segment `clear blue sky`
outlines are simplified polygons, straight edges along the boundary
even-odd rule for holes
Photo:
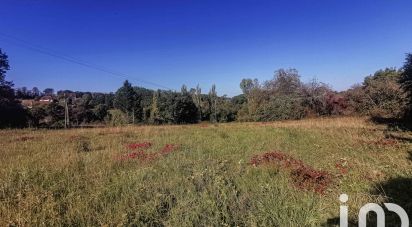
[[[293,67],[300,71],[303,82],[315,77],[329,84],[335,89],[342,90],[362,81],[363,77],[381,68],[402,66],[406,52],[412,52],[412,0],[353,0],[337,1],[333,0],[235,1],[169,1],[134,1],[120,0],[116,1],[60,0],[0,0],[0,32],[20,38],[33,44],[129,75],[132,84],[151,88],[155,87],[139,82],[138,78],[179,90],[182,84],[192,87],[199,83],[205,93],[214,82],[219,94],[235,95],[240,93],[239,84],[242,78],[249,77],[265,80],[271,78],[275,69]],[[11,67],[8,77],[18,86],[63,89],[87,91],[115,91],[122,83],[123,79],[17,46],[0,35],[0,47],[9,55]]]

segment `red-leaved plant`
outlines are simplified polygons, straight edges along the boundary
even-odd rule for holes
[[[137,143],[129,144],[128,143],[127,148],[134,150],[139,148],[140,150],[122,155],[116,158],[118,160],[131,160],[136,159],[140,161],[151,161],[156,160],[162,156],[168,155],[169,154],[178,148],[178,145],[172,144],[166,144],[160,151],[148,153],[141,149],[146,149],[153,145],[149,142],[145,142],[143,143]]]
[[[127,148],[131,150],[140,149],[146,149],[151,147],[153,145],[149,142],[144,142],[140,143],[131,143],[127,145]]]
[[[313,191],[323,195],[328,186],[332,181],[332,175],[325,171],[321,171],[317,170],[300,160],[296,159],[289,155],[279,151],[273,151],[271,152],[267,152],[263,154],[253,156],[250,161],[250,164],[255,166],[262,165],[275,165],[286,170],[290,171],[290,175],[295,186],[299,188],[299,189]]]

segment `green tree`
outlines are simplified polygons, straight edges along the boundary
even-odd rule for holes
[[[202,119],[202,98],[201,89],[199,85],[200,84],[198,84],[195,89],[191,90],[192,99],[196,106],[198,110],[198,120],[201,121]]]
[[[400,81],[401,86],[406,93],[408,101],[409,107],[409,114],[412,115],[412,53],[408,53],[410,54],[407,54],[406,59],[404,65],[402,69],[401,77],[399,81]]]
[[[52,88],[46,88],[47,89],[44,89],[43,93],[45,94],[43,95],[53,96],[54,94],[54,89]]]
[[[23,109],[18,100],[16,100],[13,87],[15,85],[10,81],[6,81],[5,76],[6,78],[6,73],[10,68],[8,60],[8,56],[0,50],[0,128],[9,127],[23,127],[27,125],[27,112]]]
[[[247,78],[249,79],[242,79],[241,84],[240,82],[240,87],[244,95],[249,95],[251,91],[259,86],[259,83],[257,79],[254,79],[254,80]]]
[[[47,116],[46,118],[46,122],[49,127],[58,128],[60,128],[64,127],[64,118],[65,108],[54,101],[46,106],[46,112]]]
[[[125,113],[118,109],[113,109],[108,111],[108,115],[105,120],[106,120],[107,124],[108,123],[112,126],[120,126],[125,125],[129,122],[128,121],[127,117]]]
[[[153,93],[152,103],[150,112],[149,123],[153,124],[157,124],[161,123],[160,113],[159,106],[159,91],[157,91]]]
[[[275,72],[274,79],[265,82],[265,87],[273,94],[291,95],[295,95],[299,93],[301,89],[302,85],[302,83],[300,80],[300,76],[297,70],[295,69],[280,69]]]
[[[209,104],[210,110],[210,121],[213,122],[217,122],[217,100],[218,96],[217,95],[216,88],[215,84],[213,84],[211,89],[209,93],[209,97],[210,105]]]
[[[367,113],[372,115],[382,117],[400,117],[404,113],[405,105],[405,97],[399,83],[398,82],[400,78],[400,72],[393,68],[386,68],[388,69],[378,71],[373,75],[366,77],[363,84],[363,89],[365,93],[365,98],[369,105],[367,107]]]
[[[140,100],[131,84],[126,80],[121,88],[118,89],[115,95],[114,102],[114,107],[124,112],[127,116],[132,118],[132,122],[134,123],[136,118],[140,118],[142,111],[142,109],[140,105]]]
[[[173,123],[181,124],[182,123],[196,123],[198,120],[198,110],[195,104],[192,99],[188,93],[182,93],[178,95],[177,95],[174,101],[173,110]]]
[[[93,108],[93,110],[94,118],[99,121],[103,121],[107,115],[108,113],[108,107],[104,104],[98,104],[97,106]]]

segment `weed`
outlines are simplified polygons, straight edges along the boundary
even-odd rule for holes
[[[79,139],[78,138],[75,142],[76,150],[78,152],[88,152],[92,151],[90,139],[83,137]]]
[[[323,194],[329,185],[332,181],[331,174],[325,171],[319,171],[301,161],[296,159],[289,155],[279,151],[273,151],[271,152],[267,152],[261,155],[256,155],[251,158],[250,163],[255,166],[264,164],[269,165],[274,165],[284,169],[290,171],[290,175],[294,183],[299,189],[315,191],[316,193]]]

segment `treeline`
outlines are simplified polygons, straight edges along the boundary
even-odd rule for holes
[[[251,78],[243,79],[240,84],[243,94],[234,97],[218,96],[215,85],[205,94],[199,86],[190,89],[183,85],[180,91],[154,90],[134,86],[127,81],[114,93],[77,92],[66,90],[55,93],[53,88],[48,88],[41,92],[35,87],[29,90],[25,87],[14,89],[12,82],[6,81],[5,76],[9,68],[7,56],[0,50],[0,127],[38,127],[57,128],[96,124],[118,125],[131,124],[180,124],[195,123],[203,121],[218,122],[243,121],[270,121],[334,115],[363,115],[387,118],[410,119],[412,95],[412,55],[408,54],[404,65],[401,69],[389,68],[381,70],[365,78],[363,83],[342,92],[336,92],[327,85],[314,79],[306,83],[302,82],[298,71],[294,69],[280,69],[276,71],[273,78],[262,82]]]
[[[351,88],[342,92],[333,91],[329,86],[314,79],[308,83],[303,83],[300,79],[298,72],[294,69],[285,70],[281,69],[276,72],[273,79],[260,83],[255,79],[242,79],[241,86],[247,101],[242,107],[238,113],[238,120],[251,121],[268,121],[292,119],[300,119],[306,117],[341,115],[367,115],[376,117],[391,118],[404,118],[410,108],[408,104],[407,89],[402,87],[401,78],[405,77],[403,70],[397,70],[393,68],[387,68],[365,78],[363,83],[359,85],[355,85]]]

